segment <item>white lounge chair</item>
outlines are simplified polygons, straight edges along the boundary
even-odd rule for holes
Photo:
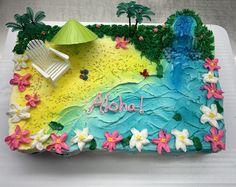
[[[51,81],[54,86],[56,81],[57,80],[70,68],[69,57],[69,56],[55,49],[51,48],[46,48],[44,42],[40,40],[35,39],[30,41],[27,46],[27,54],[32,61],[32,66],[41,74],[47,79]],[[52,54],[49,53],[51,52],[62,59],[62,61],[58,60],[60,59],[53,58]]]

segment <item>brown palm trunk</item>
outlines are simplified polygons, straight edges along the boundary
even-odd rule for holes
[[[137,30],[138,21],[136,19],[135,26],[133,31],[132,38],[134,36]]]
[[[131,17],[127,17],[129,18],[129,36],[131,36]]]

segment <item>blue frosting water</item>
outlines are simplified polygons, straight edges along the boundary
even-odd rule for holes
[[[65,125],[63,131],[68,133],[67,143],[70,144],[71,138],[75,135],[72,129],[80,129],[88,127],[90,132],[94,137],[97,143],[97,149],[101,149],[102,144],[105,140],[104,133],[107,131],[112,132],[116,130],[125,138],[131,135],[130,129],[134,127],[139,130],[147,128],[149,134],[148,139],[150,140],[157,137],[158,132],[162,129],[169,133],[175,128],[179,130],[188,129],[191,138],[195,136],[199,137],[202,142],[203,150],[210,151],[210,143],[203,141],[203,135],[209,134],[210,124],[201,124],[200,119],[202,114],[200,110],[201,105],[211,106],[215,99],[206,100],[206,91],[199,90],[203,86],[202,75],[208,71],[203,68],[204,61],[197,58],[199,54],[192,49],[194,38],[194,28],[196,24],[195,20],[191,17],[187,16],[180,16],[175,19],[174,26],[175,38],[171,48],[166,49],[166,58],[169,62],[165,60],[162,63],[165,68],[164,78],[160,79],[155,76],[151,76],[139,83],[128,83],[119,85],[113,88],[109,92],[109,103],[113,101],[119,104],[119,96],[123,96],[123,102],[128,104],[133,103],[139,106],[140,102],[140,96],[144,97],[143,105],[144,115],[137,112],[128,112],[128,111],[100,113],[99,107],[95,107],[92,113],[87,113],[88,106],[76,106],[65,109],[61,114],[60,122]],[[145,145],[142,151],[156,151],[156,145],[152,144]],[[169,146],[172,152],[175,151],[175,137],[172,136]],[[121,144],[117,144],[117,150],[137,151],[135,149],[131,150],[128,146],[124,148]],[[182,121],[176,121],[172,118],[177,112],[182,115]],[[77,145],[73,145],[70,149],[71,152],[79,149]],[[194,146],[187,146],[188,151],[196,150]],[[219,121],[220,128],[224,129],[223,121]],[[103,93],[104,101],[106,93]]]

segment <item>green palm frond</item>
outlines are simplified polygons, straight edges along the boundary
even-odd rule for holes
[[[22,31],[22,27],[20,26],[16,26],[18,27],[12,27],[11,31],[13,32],[18,31]]]
[[[9,22],[5,24],[7,28],[11,28],[12,32],[17,31],[18,31],[22,30],[22,26],[19,24],[13,22]]]
[[[9,22],[5,24],[7,27],[17,27],[21,25],[18,24],[13,22]]]
[[[21,20],[24,25],[29,24],[31,21],[28,14],[24,14],[21,16]]]
[[[19,14],[15,14],[14,17],[15,21],[20,24],[21,22],[21,16]]]
[[[42,21],[46,16],[44,11],[38,11],[35,15],[34,19],[35,23],[38,23]]]
[[[125,10],[121,10],[121,9],[116,12],[117,17],[120,17],[121,15],[126,13],[126,11]]]
[[[122,2],[123,3],[119,3],[117,7],[117,9],[125,9],[127,6],[127,4]]]
[[[149,19],[147,20],[151,21],[151,17],[149,16],[154,15],[156,14],[150,10],[151,9],[145,6],[139,5],[137,5],[136,8],[136,20],[138,23],[142,23],[143,19],[144,18]]]
[[[118,3],[116,15],[119,17],[120,16],[124,14],[127,14],[127,17],[134,18],[135,14],[135,7],[136,3],[135,1],[131,1],[127,3],[123,3],[123,2],[119,4]]]
[[[141,16],[149,20],[150,21],[151,21],[151,17],[147,15],[145,15]]]
[[[30,22],[30,20],[28,14],[18,15],[20,14],[15,14],[14,16],[14,20],[15,19],[17,24],[21,25],[23,27],[27,24],[31,23]]]
[[[29,18],[33,24],[34,22],[34,13],[31,7],[27,7],[26,10],[27,15],[28,14]]]

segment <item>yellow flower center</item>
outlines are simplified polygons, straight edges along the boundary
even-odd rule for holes
[[[16,139],[20,139],[21,137],[21,135],[16,135]]]
[[[161,138],[161,142],[164,143],[166,142],[166,139],[165,138]]]
[[[57,144],[60,144],[61,142],[60,138],[59,137],[56,141]]]
[[[110,137],[106,140],[109,142],[113,142],[113,138]]]
[[[20,63],[24,62],[23,61],[20,57],[17,61]]]
[[[136,135],[136,140],[141,141],[143,138],[141,135]]]
[[[218,136],[214,136],[213,138],[214,142],[218,142],[219,140]]]
[[[38,141],[42,140],[41,139],[41,136],[37,136],[36,139]]]
[[[211,112],[210,112],[208,116],[210,118],[215,118],[215,114]]]
[[[124,43],[125,41],[122,37],[120,40],[121,43]]]
[[[79,136],[79,140],[82,141],[86,139],[85,134],[84,136],[83,134]]]
[[[19,114],[21,113],[21,110],[17,109],[19,110],[16,110],[16,113]]]
[[[182,141],[186,139],[187,138],[183,135],[182,135],[178,137],[180,138],[179,139]]]
[[[210,66],[215,66],[215,64],[216,63],[212,62],[211,61]]]
[[[211,93],[215,93],[215,90],[213,89],[210,90]]]
[[[213,75],[208,75],[208,78],[211,79],[213,78]]]

